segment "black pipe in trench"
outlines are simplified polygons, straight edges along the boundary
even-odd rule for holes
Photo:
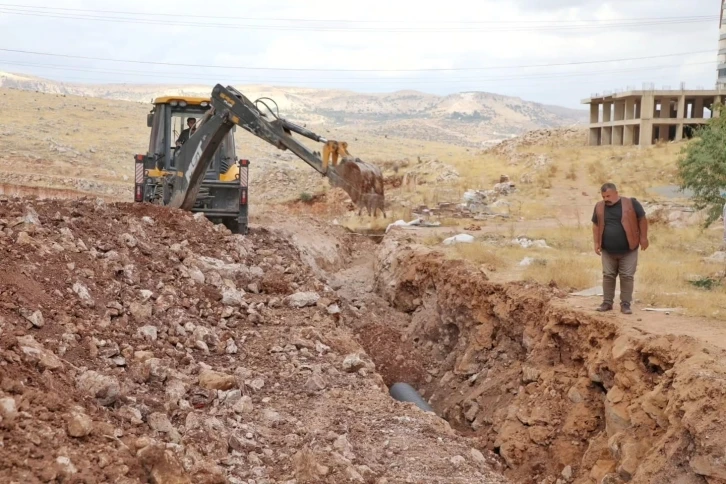
[[[389,390],[391,397],[398,401],[413,403],[421,409],[425,411],[435,413],[433,409],[419,393],[409,384],[399,382],[391,386]]]

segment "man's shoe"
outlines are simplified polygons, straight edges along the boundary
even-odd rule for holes
[[[613,309],[612,304],[604,302],[596,309],[596,311],[601,312],[611,311]]]
[[[632,314],[632,309],[631,311],[630,303],[621,303],[621,312],[624,314]]]

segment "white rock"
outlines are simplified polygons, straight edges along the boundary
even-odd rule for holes
[[[61,361],[53,352],[46,349],[30,335],[28,335],[17,338],[18,345],[21,351],[31,360],[37,362],[40,366],[52,370],[60,369],[63,366]]]
[[[462,456],[458,455],[453,457],[450,460],[451,464],[455,466],[455,467],[459,467],[466,463],[466,459]]]
[[[254,406],[252,400],[249,396],[242,396],[233,406],[234,411],[239,414],[248,414],[253,412]]]
[[[26,206],[26,211],[23,220],[24,223],[32,225],[41,225],[38,213],[34,209],[34,208],[30,206]]]
[[[42,328],[44,325],[44,319],[42,314],[39,310],[27,315],[26,313],[25,317],[34,327],[38,328]]]
[[[442,243],[445,245],[453,245],[459,243],[474,243],[474,237],[468,234],[461,234],[445,239]]]
[[[343,362],[343,367],[344,371],[352,373],[356,372],[365,366],[365,362],[361,359],[359,355],[354,353],[346,356]]]
[[[226,346],[225,351],[227,354],[237,354],[238,352],[238,348],[236,344],[233,339],[228,339],[227,342]]]
[[[257,378],[252,380],[249,384],[249,386],[253,388],[254,390],[259,391],[265,386],[265,380],[261,378]]]
[[[96,398],[99,404],[105,406],[113,404],[120,394],[120,387],[118,382],[115,378],[103,375],[91,370],[89,370],[79,376],[76,380],[78,388],[91,396]]]
[[[78,296],[81,300],[87,303],[91,303],[92,299],[88,289],[86,286],[79,282],[75,282],[72,289]]]
[[[227,287],[224,287],[222,291],[222,302],[225,306],[229,306],[240,307],[244,301],[243,297],[244,293],[241,291]]]
[[[151,325],[148,325],[138,328],[137,333],[139,337],[148,341],[156,341],[158,337],[158,331],[156,327]]]
[[[297,308],[302,308],[308,306],[314,306],[320,298],[318,294],[314,292],[298,292],[286,298],[287,303],[290,307]]]
[[[135,237],[130,234],[126,233],[119,235],[118,240],[119,244],[124,245],[130,248],[133,248],[137,246],[137,241]]]
[[[14,398],[10,397],[0,398],[0,423],[5,424],[9,424],[13,422],[17,416],[17,406]]]
[[[171,433],[174,429],[174,428],[166,414],[158,412],[150,414],[147,418],[147,422],[150,428],[153,430],[164,433]]]
[[[84,437],[90,434],[93,428],[93,421],[89,416],[79,412],[75,412],[70,415],[67,424],[67,429],[68,433],[71,437],[80,438]]]
[[[487,465],[487,463],[486,459],[483,454],[479,450],[475,448],[471,448],[470,452],[472,459],[476,462],[481,465]]]

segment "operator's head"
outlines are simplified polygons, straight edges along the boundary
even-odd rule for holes
[[[189,128],[193,127],[196,123],[196,118],[192,117],[188,117],[190,118],[187,118],[187,124]]]
[[[614,204],[618,202],[619,198],[618,192],[616,186],[612,183],[605,183],[601,188],[601,194],[605,204],[609,206]]]

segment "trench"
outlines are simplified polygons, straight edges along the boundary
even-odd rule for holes
[[[616,322],[580,313],[557,304],[551,288],[525,283],[493,284],[482,273],[464,262],[448,260],[435,251],[386,239],[379,248],[373,271],[373,290],[366,303],[383,314],[354,324],[355,333],[389,388],[396,383],[410,383],[441,418],[480,451],[497,454],[504,465],[504,475],[515,483],[643,483],[726,484],[726,436],[723,413],[726,403],[726,352],[686,337],[645,334],[619,326]]]

